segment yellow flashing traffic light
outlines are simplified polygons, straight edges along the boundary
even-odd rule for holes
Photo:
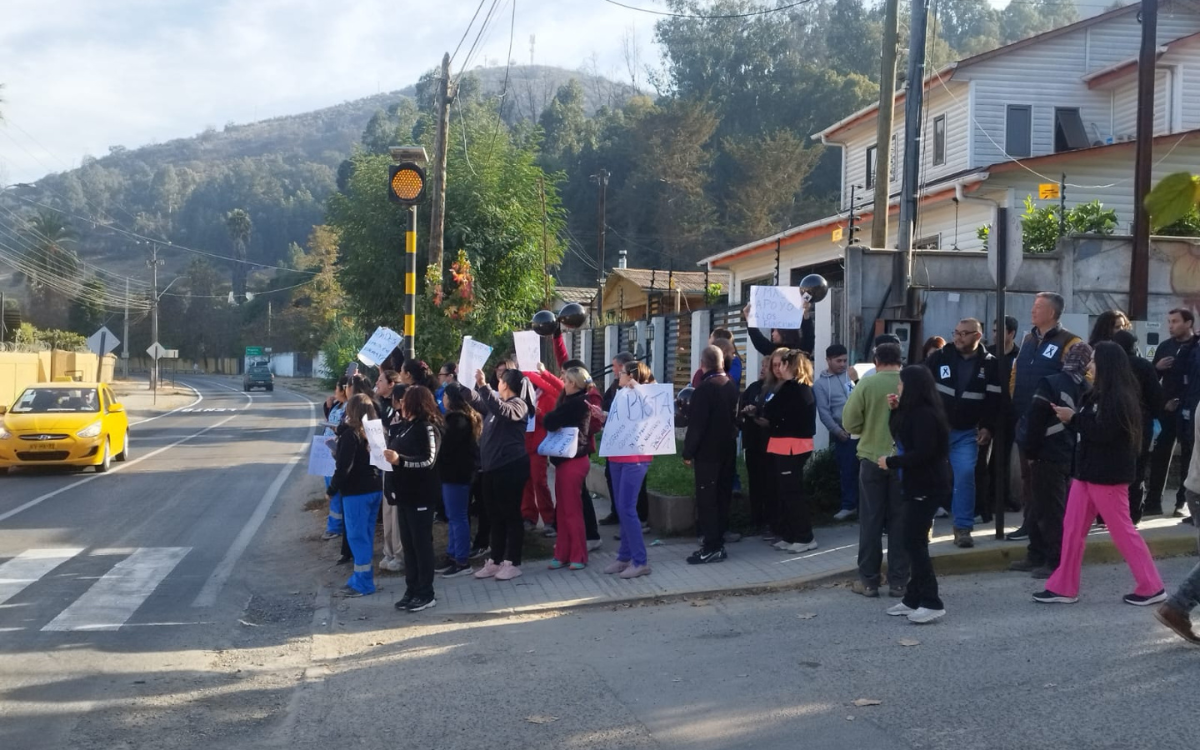
[[[414,205],[420,203],[424,198],[426,179],[425,173],[417,164],[409,162],[389,166],[388,198],[393,202],[405,205]]]

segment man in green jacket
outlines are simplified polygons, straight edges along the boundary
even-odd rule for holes
[[[859,437],[857,456],[860,462],[859,526],[860,532],[858,559],[859,578],[852,586],[852,592],[869,597],[878,597],[883,553],[882,537],[885,525],[891,539],[897,541],[903,538],[901,505],[902,497],[898,472],[880,469],[877,464],[879,457],[893,454],[893,441],[889,426],[891,410],[888,397],[897,393],[903,360],[899,344],[885,343],[876,346],[874,355],[875,373],[862,379],[850,395],[843,410],[843,424],[846,430]],[[908,557],[899,543],[889,543],[888,548],[888,581],[891,597],[904,596],[910,569]]]

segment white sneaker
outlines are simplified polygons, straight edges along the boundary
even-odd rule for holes
[[[773,548],[782,551],[790,551],[790,544],[784,541],[780,540],[772,545]]]
[[[946,613],[944,609],[937,610],[921,607],[907,616],[909,621],[918,624],[926,624],[931,623],[944,616]]]
[[[948,510],[939,506],[935,512],[934,518],[945,518],[949,516]]]
[[[379,567],[383,570],[394,572],[398,572],[403,569],[403,562],[397,558],[385,558],[380,563]]]
[[[913,614],[918,611],[911,608],[901,602],[887,609],[886,614],[890,616],[905,616]]]
[[[601,548],[603,540],[599,539],[586,541],[586,547],[589,552],[594,551]]]
[[[856,516],[856,511],[852,510],[843,509],[838,512],[833,516],[834,520],[839,521],[844,521],[852,517]]]
[[[807,543],[796,542],[787,547],[787,551],[791,553],[800,553],[817,549],[819,544],[814,540]]]

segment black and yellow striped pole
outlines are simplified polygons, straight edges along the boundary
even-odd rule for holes
[[[397,163],[389,168],[388,194],[390,200],[408,207],[408,220],[405,235],[405,276],[404,280],[405,300],[403,325],[404,347],[407,358],[415,358],[415,329],[417,278],[416,232],[417,218],[417,206],[425,197],[425,174],[421,166],[427,161],[423,147],[397,147],[390,150],[393,158]]]

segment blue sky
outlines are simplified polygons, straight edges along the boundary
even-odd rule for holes
[[[77,166],[82,155],[104,155],[112,145],[137,146],[195,134],[206,128],[305,111],[409,85],[457,45],[479,3],[475,0],[207,0],[3,0],[4,19],[0,26],[0,82],[4,122],[0,122],[0,185],[31,180],[49,172]],[[652,43],[654,16],[625,10],[599,0],[498,0],[495,18],[469,65],[504,64],[514,1],[516,5],[513,59],[529,63],[531,34],[536,36],[535,62],[577,69],[592,55],[599,71],[625,80],[621,36],[631,30],[638,36],[646,64],[658,62]],[[661,8],[659,0],[631,0],[630,4]],[[456,70],[475,36],[474,29],[456,60]]]

